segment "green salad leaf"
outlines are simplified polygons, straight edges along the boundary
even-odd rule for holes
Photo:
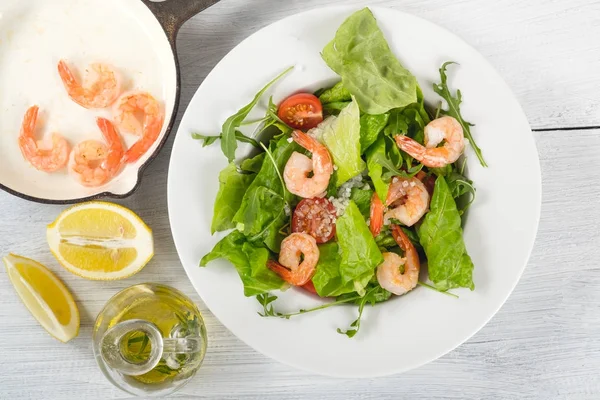
[[[197,133],[192,133],[192,138],[196,140],[202,140],[203,142],[202,148],[208,146],[214,143],[217,139],[221,139],[223,135],[208,136]],[[260,147],[258,141],[253,138],[249,137],[245,135],[236,129],[235,134],[235,140],[240,142],[252,144],[255,147]]]
[[[366,155],[368,174],[372,181],[375,189],[379,197],[383,202],[387,198],[387,194],[389,189],[389,183],[386,183],[383,179],[383,167],[379,160],[386,158],[386,143],[384,138],[380,137],[374,144],[369,147],[365,155]]]
[[[335,116],[339,115],[340,112],[350,104],[350,101],[346,102],[335,102],[323,104],[323,110],[326,115],[331,115]]]
[[[255,178],[255,174],[241,174],[234,163],[230,163],[227,167],[220,172],[219,177],[220,187],[215,201],[213,217],[211,227],[211,235],[216,232],[234,228],[235,224],[232,219],[241,205],[242,199],[249,186]]]
[[[283,288],[286,284],[278,275],[267,267],[267,261],[269,257],[269,251],[265,248],[256,246],[248,242],[247,239],[241,232],[234,230],[227,236],[217,243],[211,252],[204,256],[200,262],[200,266],[204,267],[210,262],[216,259],[222,258],[226,259],[234,265],[243,283],[245,296],[252,296]]]
[[[259,173],[265,158],[265,152],[259,154],[254,157],[243,160],[241,164],[240,163],[240,168],[244,171],[256,173]]]
[[[377,266],[383,262],[383,257],[357,205],[351,200],[345,210],[344,214],[337,219],[336,230],[336,237],[340,249],[341,255],[340,273],[343,283],[353,282],[355,290],[360,294],[364,293],[363,290],[373,276]]]
[[[344,102],[349,102],[352,100],[352,96],[350,92],[346,89],[341,81],[332,87],[323,91],[318,97],[322,104]]]
[[[363,154],[378,138],[383,129],[387,126],[390,115],[389,113],[375,115],[367,114],[363,114],[360,119],[360,128],[361,126],[360,134],[361,154]]]
[[[230,163],[235,159],[235,152],[237,148],[236,132],[250,112],[255,106],[264,93],[276,82],[294,68],[290,67],[277,76],[260,90],[255,96],[252,101],[226,120],[222,127],[221,140],[221,147],[223,152]]]
[[[335,242],[331,242],[319,246],[320,255],[315,274],[312,279],[312,281],[319,296],[324,297],[331,297],[355,291],[353,282],[343,283],[340,271],[341,257],[338,244]]]
[[[353,101],[345,108],[341,112],[338,117],[329,117],[329,119],[336,119],[324,129],[321,140],[328,149],[337,168],[337,177],[336,184],[338,187],[364,170],[366,166],[361,157],[360,148],[360,111],[357,103]]]
[[[285,206],[295,198],[282,185],[278,171],[282,171],[289,158],[294,151],[303,151],[295,142],[289,142],[284,135],[279,140],[272,142],[270,150],[277,165],[277,170],[271,160],[263,161],[260,170],[244,195],[239,209],[233,219],[238,229],[252,241],[263,241],[273,252],[278,252],[280,243],[283,237],[279,232],[287,223],[288,217],[285,212]]]
[[[426,214],[418,230],[420,241],[428,260],[429,277],[438,290],[446,290],[459,287],[474,289],[472,277],[474,266],[472,261],[467,252],[463,238],[463,232],[461,226],[461,218],[454,199],[443,176],[439,176],[436,180],[434,191],[430,206],[430,212]]]
[[[488,167],[482,155],[481,149],[477,146],[469,128],[475,125],[464,120],[461,114],[460,107],[462,100],[462,95],[460,90],[456,90],[456,96],[453,96],[447,84],[447,77],[446,70],[449,65],[457,63],[453,62],[445,62],[439,70],[441,79],[440,84],[433,84],[433,90],[448,103],[448,110],[442,110],[442,113],[453,117],[460,123],[463,129],[465,137],[468,139],[480,163],[484,167]]]
[[[374,190],[355,187],[351,189],[351,194],[350,199],[356,204],[364,218],[367,219],[370,217],[370,213],[371,201]]]
[[[322,57],[331,69],[342,77],[343,86],[355,97],[362,111],[369,114],[382,114],[392,109],[406,106],[417,101],[417,80],[408,70],[404,68],[392,52],[372,13],[367,7],[350,16],[338,29],[334,39],[322,50]]]

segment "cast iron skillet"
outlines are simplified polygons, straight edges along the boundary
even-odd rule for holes
[[[180,78],[179,63],[176,51],[176,37],[181,26],[189,19],[203,10],[218,2],[220,0],[170,0],[162,1],[140,0],[151,12],[156,20],[139,19],[145,23],[152,24],[158,22],[163,31],[169,45],[175,67],[175,98],[171,114],[165,116],[165,124],[166,128],[159,139],[159,143],[150,156],[146,158],[138,168],[134,183],[124,191],[113,191],[109,188],[96,193],[70,198],[49,199],[39,195],[16,190],[0,182],[0,189],[27,200],[47,204],[72,204],[102,198],[125,198],[131,195],[139,186],[144,170],[156,157],[164,145],[173,127],[177,113],[180,99]],[[157,42],[157,46],[162,45]]]

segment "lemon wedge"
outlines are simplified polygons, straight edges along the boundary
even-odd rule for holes
[[[49,270],[41,264],[33,260],[13,254],[3,257],[10,281],[27,308],[46,331],[55,338],[65,343],[78,335],[80,323],[79,311],[71,294],[62,282]]]
[[[151,229],[132,211],[119,205],[107,202],[93,201],[74,206],[62,212],[54,222],[47,227],[47,241],[51,251],[62,266],[72,273],[87,279],[96,280],[114,280],[126,278],[138,272],[149,262],[153,255],[153,239]]]

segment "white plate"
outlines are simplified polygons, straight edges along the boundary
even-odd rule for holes
[[[120,197],[128,195],[136,186],[140,177],[139,171],[162,143],[175,107],[177,91],[177,79],[176,66],[171,47],[161,26],[148,7],[138,0],[1,0],[0,5],[0,138],[0,182],[7,190],[44,201],[71,202],[104,193]],[[163,103],[166,119],[160,136],[152,147],[136,163],[126,166],[120,175],[102,187],[92,188],[83,187],[68,174],[66,169],[50,174],[36,170],[22,156],[17,140],[25,111],[36,103],[41,109],[36,132],[38,140],[54,131],[61,133],[72,145],[87,139],[104,140],[94,120],[99,116],[112,119],[110,108],[99,110],[87,110],[70,100],[57,72],[57,64],[62,57],[80,74],[91,62],[103,62],[113,65],[122,77],[124,90],[141,90],[150,92]],[[122,134],[126,145],[132,145],[138,138],[129,134]]]
[[[401,12],[380,8],[371,8],[392,49],[406,67],[416,75],[428,101],[438,102],[431,83],[439,81],[438,67],[446,60],[460,61],[460,67],[451,67],[451,87],[461,89],[464,99],[462,110],[465,118],[477,124],[473,132],[490,168],[482,168],[471,150],[467,150],[469,174],[477,188],[477,198],[469,213],[464,235],[467,247],[476,267],[474,273],[475,291],[457,290],[458,300],[421,288],[365,311],[360,332],[352,339],[337,333],[336,328],[345,328],[356,316],[356,307],[339,307],[286,320],[259,317],[257,299],[244,297],[241,283],[234,268],[226,261],[215,261],[206,268],[198,268],[198,262],[223,235],[211,237],[209,229],[218,182],[218,173],[227,164],[218,144],[204,148],[189,136],[194,131],[216,134],[227,117],[249,101],[262,85],[288,66],[295,65],[296,69],[272,91],[276,102],[299,89],[315,90],[338,79],[320,58],[320,52],[339,26],[355,9],[342,6],[309,11],[281,20],[250,36],[227,55],[215,68],[197,91],[183,119],[173,148],[168,185],[169,214],[175,243],[182,262],[194,286],[214,315],[238,337],[257,350],[279,361],[320,374],[344,377],[371,377],[406,371],[438,358],[471,337],[498,311],[516,285],[526,264],[535,239],[540,212],[541,182],[537,152],[526,117],[506,84],[482,56],[456,36],[429,22]],[[292,311],[318,303],[307,295],[290,289],[276,303],[276,309]]]

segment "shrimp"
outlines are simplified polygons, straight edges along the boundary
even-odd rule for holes
[[[388,223],[390,219],[395,219],[401,222],[404,226],[410,227],[419,221],[428,210],[430,197],[426,187],[418,178],[400,178],[394,177],[390,185],[386,201],[386,205],[389,209],[384,216],[384,223]]]
[[[297,152],[293,152],[284,169],[284,178],[287,189],[292,193],[301,197],[306,198],[323,197],[329,184],[330,178],[333,172],[333,163],[329,152],[325,146],[320,143],[314,138],[299,130],[295,130],[292,134],[292,139],[301,146],[312,153],[312,160],[303,154]],[[308,176],[312,171],[312,177]]]
[[[383,224],[388,224],[391,219],[396,219],[404,225],[408,227],[412,226],[421,219],[428,209],[430,197],[428,190],[421,180],[415,177],[411,178],[404,178],[394,177],[388,191],[385,206],[381,201],[375,192],[374,196],[373,194],[370,211],[370,229],[374,237],[380,233]],[[386,213],[386,206],[389,208]]]
[[[91,109],[96,108],[104,108],[110,106],[118,97],[121,89],[120,80],[114,70],[110,66],[99,63],[90,64],[90,68],[87,72],[83,85],[78,82],[64,60],[61,60],[58,65],[58,71],[69,96],[73,101],[85,108]]]
[[[404,151],[427,167],[436,168],[443,167],[456,161],[464,151],[465,145],[464,135],[462,127],[458,121],[454,118],[449,116],[444,116],[430,122],[424,129],[424,135],[425,147],[409,137],[399,135],[395,137],[396,142],[400,149]],[[443,140],[444,142],[443,147],[437,147]]]
[[[277,273],[287,282],[293,285],[302,286],[309,282],[314,274],[320,253],[315,239],[311,236],[305,233],[293,233],[282,241],[279,257],[279,263],[272,260],[268,261],[267,266],[272,270]]]
[[[392,233],[394,238],[405,254],[404,258],[394,253],[389,252],[383,253],[384,261],[377,269],[377,280],[381,287],[397,295],[403,295],[417,286],[420,268],[420,263],[417,251],[408,237],[399,226],[395,225],[392,228]],[[404,273],[399,272],[401,266],[404,266]]]
[[[137,161],[154,144],[161,132],[164,121],[164,114],[159,103],[151,94],[144,92],[131,92],[122,95],[117,101],[114,107],[113,113],[115,121],[120,130],[141,136],[139,140],[125,152],[125,161],[129,163]],[[143,114],[143,125],[137,118],[137,114]]]
[[[24,157],[32,166],[41,171],[48,172],[54,172],[63,168],[68,163],[70,149],[68,143],[59,133],[52,133],[52,144],[49,148],[40,141],[36,141],[34,135],[37,122],[39,107],[34,105],[28,109],[24,117],[19,137],[19,146]]]
[[[90,187],[96,187],[105,184],[119,172],[122,166],[122,161],[124,150],[119,136],[115,129],[114,125],[108,120],[103,118],[97,118],[97,124],[109,146],[101,142],[94,140],[87,140],[78,144],[73,151],[72,161],[69,166],[71,171],[82,185]]]

